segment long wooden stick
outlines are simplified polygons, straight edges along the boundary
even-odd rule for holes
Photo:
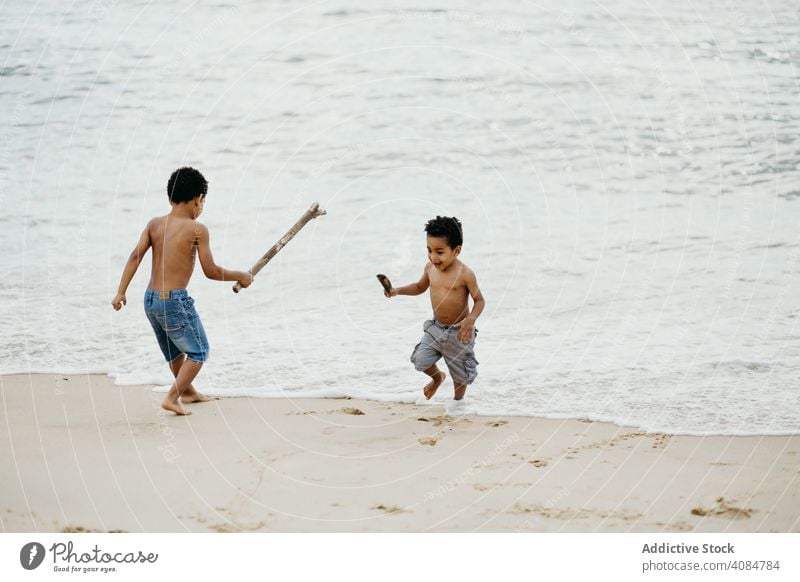
[[[293,237],[310,221],[315,218],[326,214],[326,211],[319,208],[319,203],[314,202],[311,206],[289,230],[256,262],[249,272],[255,276]],[[243,288],[238,282],[233,286],[233,290],[236,294]]]

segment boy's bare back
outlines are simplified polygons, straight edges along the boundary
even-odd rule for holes
[[[200,236],[205,227],[192,218],[170,215],[154,218],[148,223],[146,231],[152,247],[152,263],[151,276],[148,287],[154,290],[169,290],[186,288],[193,272]]]
[[[167,215],[152,219],[144,229],[135,248],[131,253],[124,269],[117,294],[111,304],[117,310],[127,303],[125,292],[138,267],[148,250],[152,249],[153,253],[151,275],[148,288],[156,291],[185,290],[193,273],[195,257],[199,257],[203,272],[209,279],[223,281],[238,281],[242,287],[247,287],[252,283],[253,277],[249,272],[226,270],[215,263],[210,247],[210,238],[208,228],[196,220],[202,212],[204,204],[204,196],[198,195],[188,201],[180,203],[172,203],[172,211]]]

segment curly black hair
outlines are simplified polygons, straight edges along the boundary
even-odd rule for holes
[[[463,234],[461,222],[455,217],[438,216],[428,221],[425,226],[425,231],[429,236],[442,237],[446,239],[449,247],[453,249],[463,244]]]
[[[180,203],[190,201],[199,196],[205,197],[207,193],[207,189],[208,183],[204,176],[197,170],[191,167],[181,167],[173,172],[168,181],[167,190],[168,197],[171,202]]]

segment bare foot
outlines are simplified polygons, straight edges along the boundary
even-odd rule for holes
[[[173,412],[177,415],[181,416],[185,415],[189,415],[192,413],[184,409],[176,402],[165,399],[161,404],[162,408],[169,411]]]
[[[432,376],[432,380],[424,387],[423,392],[426,399],[430,400],[444,380],[445,380],[446,376],[444,372],[439,371]]]
[[[458,401],[463,399],[466,392],[467,386],[463,384],[454,384],[454,400]]]
[[[195,390],[187,390],[181,395],[180,399],[180,403],[187,404],[199,402],[206,402],[218,399],[214,397],[210,397],[200,393]]]

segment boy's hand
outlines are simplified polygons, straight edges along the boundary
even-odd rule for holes
[[[111,303],[114,310],[119,311],[123,305],[127,305],[127,300],[125,294],[117,293]]]
[[[241,286],[243,288],[248,288],[252,283],[255,277],[249,272],[240,272],[237,277],[237,281]]]
[[[466,344],[472,341],[474,330],[474,319],[467,317],[459,323],[459,330],[457,335],[457,339],[462,343]]]
[[[397,293],[394,289],[389,279],[386,275],[382,274],[375,275],[376,276],[383,288],[385,297],[390,298],[397,295]]]

